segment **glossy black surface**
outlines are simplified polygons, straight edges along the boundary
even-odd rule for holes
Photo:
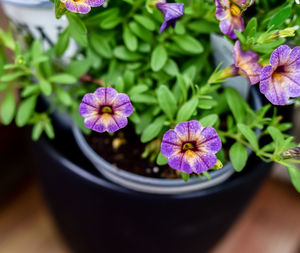
[[[268,174],[269,166],[258,161],[254,158],[250,158],[250,162],[244,172],[236,174],[223,184],[204,190],[181,195],[153,195],[135,192],[116,185],[100,177],[97,172],[78,150],[75,143],[65,135],[61,142],[51,143],[44,140],[35,145],[34,154],[38,165],[40,178],[45,195],[61,231],[74,251],[80,253],[96,253],[100,252],[107,253],[131,252],[148,253],[159,252],[163,253],[170,252],[182,253],[207,252],[207,250],[215,245],[241,213],[261,183]],[[66,154],[62,155],[58,150],[63,150]],[[72,157],[72,162],[68,160],[67,156]]]

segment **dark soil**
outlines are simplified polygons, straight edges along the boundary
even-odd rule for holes
[[[168,166],[158,166],[155,161],[152,163],[146,158],[144,159],[141,157],[146,145],[140,142],[140,138],[134,133],[134,129],[128,125],[126,128],[120,130],[112,135],[105,133],[101,133],[93,132],[88,136],[86,136],[86,140],[94,150],[97,153],[103,158],[114,165],[119,168],[139,175],[156,178],[180,178],[178,171],[172,169]]]

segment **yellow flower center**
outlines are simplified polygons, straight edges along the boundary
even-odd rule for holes
[[[101,106],[100,110],[100,114],[106,114],[104,113],[112,114],[113,112],[112,108],[109,106]]]
[[[182,149],[184,151],[191,150],[195,150],[196,149],[196,145],[194,143],[190,142],[187,142],[183,144]]]
[[[230,7],[230,11],[233,17],[234,16],[240,16],[241,14],[241,10],[237,5],[233,4],[232,3]]]

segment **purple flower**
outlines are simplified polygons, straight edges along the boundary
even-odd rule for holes
[[[216,164],[217,160],[215,154],[221,149],[222,145],[221,141],[217,134],[216,130],[212,127],[202,127],[198,120],[192,120],[187,122],[182,122],[177,125],[174,130],[169,130],[164,134],[161,146],[161,153],[168,158],[168,163],[170,167],[187,173],[201,173],[207,171]]]
[[[176,24],[177,19],[181,16],[183,15],[184,9],[184,4],[182,3],[167,3],[165,2],[167,1],[163,0],[156,4],[156,6],[162,13],[164,17],[164,21],[160,29],[160,33],[161,33],[171,25],[174,28]]]
[[[66,9],[72,12],[85,14],[89,12],[91,9],[91,7],[96,7],[101,6],[104,2],[104,0],[59,0],[63,3],[65,3],[65,5]]]
[[[259,63],[258,65],[259,55],[252,51],[242,51],[241,45],[240,41],[236,41],[235,45],[233,49],[233,55],[235,66],[237,69],[238,74],[246,78],[251,85],[253,85],[259,82],[260,80],[260,76],[262,69],[262,67]]]
[[[93,93],[89,93],[84,96],[82,101],[79,107],[79,114],[85,118],[84,123],[86,127],[93,130],[101,133],[107,131],[112,133],[126,126],[128,122],[127,117],[131,115],[133,111],[133,108],[128,95],[122,93],[118,93],[115,89],[111,88],[99,88]]]
[[[260,90],[272,104],[277,105],[283,105],[287,104],[290,97],[300,97],[300,46],[293,48],[295,49],[291,49],[286,45],[282,45],[273,52],[270,59],[270,65],[263,68],[260,77]]]
[[[244,0],[235,0],[236,5],[230,0],[215,0],[216,6],[216,18],[221,21],[219,26],[222,33],[233,39],[237,38],[236,33],[235,35],[234,30],[241,32],[244,30],[244,22],[242,16],[242,12],[246,10],[248,7],[254,3],[254,1],[248,2],[250,1]]]

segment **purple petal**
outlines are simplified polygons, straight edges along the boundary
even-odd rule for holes
[[[179,170],[189,174],[193,172],[192,168],[191,168],[190,164],[187,159],[186,155],[184,153],[180,153],[178,154],[173,156],[169,158],[168,163],[171,168]]]
[[[100,119],[100,115],[92,115],[90,116],[85,118],[84,123],[87,128],[101,133],[105,131],[105,127],[101,120]]]
[[[160,2],[156,4],[156,6],[162,13],[164,17],[164,21],[160,29],[160,33],[171,25],[174,27],[175,27],[176,21],[179,17],[183,15],[184,9],[184,4],[182,3],[170,3]]]
[[[223,20],[227,15],[230,7],[230,3],[229,0],[217,0],[215,1],[216,5],[216,18],[219,20]]]
[[[97,7],[102,5],[104,2],[104,0],[85,0],[84,2],[88,5],[93,7]]]
[[[213,127],[204,127],[202,131],[201,132],[201,140],[200,140],[198,145],[200,150],[205,150],[206,152],[213,153],[217,153],[222,147],[222,143],[216,131]]]
[[[175,127],[175,131],[182,141],[194,141],[200,137],[201,130],[202,128],[200,122],[195,120],[193,120],[186,122],[182,122],[176,125],[178,126]]]
[[[116,90],[112,88],[98,88],[94,93],[96,97],[97,97],[100,102],[101,105],[112,105],[114,101],[114,100],[118,94]]]
[[[81,1],[76,2],[72,0],[67,0],[65,3],[65,5],[66,9],[67,9],[72,12],[85,14],[89,12],[91,10],[90,6],[85,4],[84,1],[80,0]]]
[[[126,117],[116,115],[112,115],[114,116],[111,116],[111,120],[110,121],[108,125],[107,123],[107,131],[111,133],[112,133],[120,129],[125,127],[128,123],[128,121]]]
[[[85,103],[86,102],[82,102],[79,107],[79,114],[84,117],[87,117],[93,115],[98,115],[98,108],[95,108],[95,107]]]
[[[273,67],[275,69],[279,66],[281,66],[287,63],[289,56],[291,52],[291,50],[287,45],[283,45],[274,50],[273,52],[270,59],[270,63]]]
[[[235,66],[241,70],[239,73],[241,75],[248,79],[249,83],[253,85],[254,84],[258,83],[260,80],[260,76],[262,68],[262,66],[261,65],[257,63],[259,59],[259,55],[252,51],[242,51],[240,41],[236,41],[235,45],[233,49],[233,56],[235,64]]]
[[[231,16],[221,21],[219,25],[221,32],[229,37],[233,39],[236,39],[237,37],[234,31],[235,30],[242,32],[244,29],[244,22],[242,16],[233,17]]]
[[[285,65],[285,71],[290,72],[299,72],[300,70],[300,46],[293,48],[289,56],[289,58]]]
[[[100,101],[97,98],[93,93],[89,93],[85,95],[84,96],[81,103],[88,105],[91,107],[95,108],[95,110],[99,110],[98,109],[100,105]]]
[[[192,165],[191,165],[193,172],[197,173],[201,173],[206,171],[213,167],[216,164],[217,160],[216,156],[214,154],[208,153],[204,153],[196,152],[194,157],[191,161]]]
[[[269,66],[264,67],[261,74],[260,89],[261,93],[265,95],[266,97],[272,104],[277,105],[283,105],[287,104],[289,96],[286,88],[282,85],[284,83],[280,82],[283,80],[279,77],[280,78],[273,78],[273,69],[271,65],[267,65]]]
[[[164,134],[161,145],[161,154],[168,158],[176,154],[180,153],[181,149],[182,143],[180,139],[174,130],[169,130]]]
[[[133,111],[133,108],[129,98],[127,94],[119,93],[114,100],[113,104],[113,108],[114,112],[115,113],[119,115],[125,116],[127,117],[131,115]]]

